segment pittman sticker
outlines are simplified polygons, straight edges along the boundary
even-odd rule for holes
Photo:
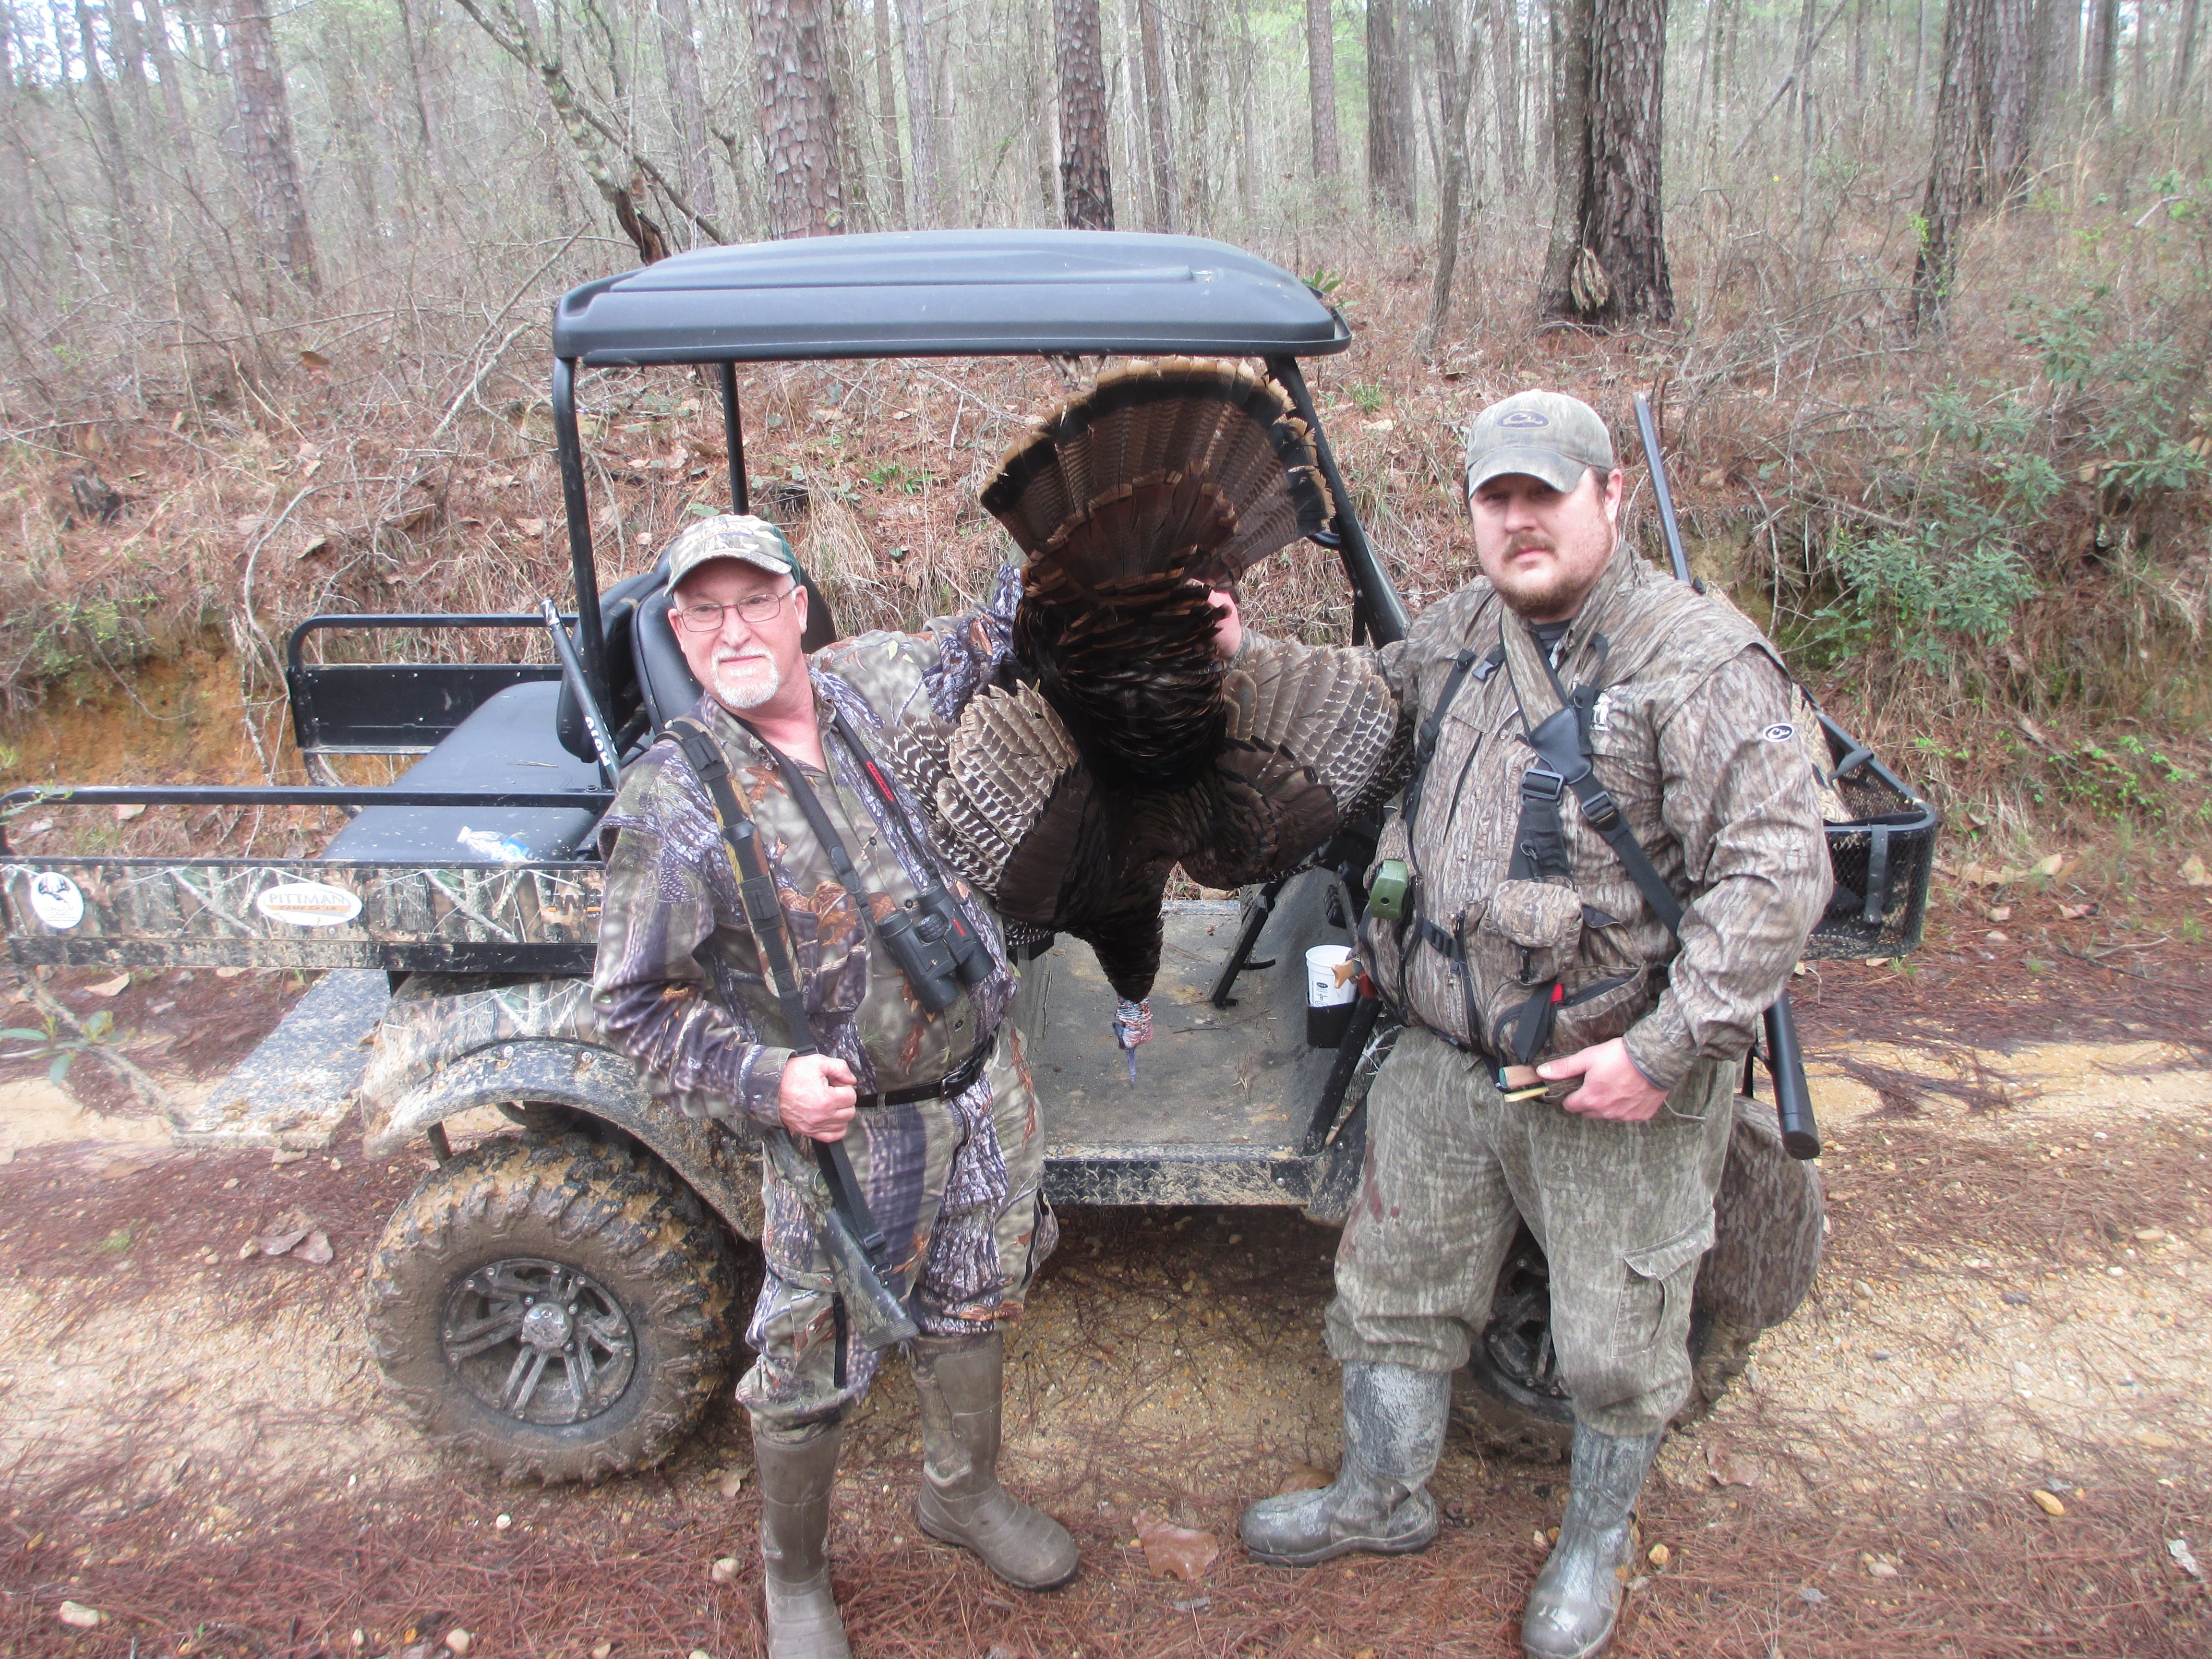
[[[1776,742],[1787,741],[1795,736],[1794,726],[1789,723],[1777,723],[1768,726],[1762,734],[1766,740]]]
[[[61,872],[48,871],[32,875],[27,884],[27,898],[33,914],[46,926],[57,931],[69,931],[81,923],[86,909],[82,892],[70,878]]]
[[[351,892],[320,883],[305,882],[273,886],[256,896],[256,908],[269,919],[301,927],[316,927],[338,925],[353,920],[362,910],[362,900]]]

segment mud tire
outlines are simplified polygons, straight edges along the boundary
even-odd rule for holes
[[[1474,1346],[1468,1364],[1455,1376],[1451,1413],[1480,1449],[1512,1460],[1546,1462],[1565,1461],[1572,1449],[1572,1404],[1562,1392],[1530,1384],[1521,1366],[1498,1363],[1486,1332]],[[1669,1423],[1669,1429],[1683,1428],[1707,1416],[1748,1364],[1759,1330],[1736,1325],[1701,1304],[1694,1306],[1686,1342],[1692,1373],[1689,1395]],[[1531,1254],[1540,1272],[1541,1255],[1524,1233],[1503,1268],[1492,1309],[1492,1330],[1501,1320],[1517,1316],[1532,1329],[1548,1318],[1548,1296],[1530,1285],[1522,1257]]]
[[[665,1167],[647,1154],[577,1134],[490,1139],[430,1171],[391,1217],[374,1257],[365,1293],[368,1340],[392,1393],[434,1443],[515,1480],[590,1482],[656,1465],[684,1438],[724,1384],[731,1367],[738,1310],[737,1265],[727,1231]],[[458,1286],[487,1264],[518,1257],[556,1262],[586,1275],[619,1304],[635,1353],[621,1394],[581,1423],[532,1424],[485,1402],[457,1376],[441,1343],[441,1321]]]

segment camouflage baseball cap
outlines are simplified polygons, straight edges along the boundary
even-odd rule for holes
[[[696,523],[678,534],[667,548],[668,586],[672,591],[702,565],[720,559],[735,559],[775,574],[799,575],[799,565],[786,538],[774,525],[755,515],[720,514]]]
[[[1492,478],[1514,473],[1533,476],[1564,492],[1577,489],[1586,468],[1610,471],[1616,465],[1610,434],[1602,418],[1588,404],[1563,393],[1533,389],[1504,398],[1485,409],[1468,429],[1466,450],[1467,488],[1470,493]]]

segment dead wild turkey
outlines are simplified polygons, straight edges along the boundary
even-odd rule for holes
[[[1260,558],[1325,525],[1331,510],[1307,429],[1267,381],[1224,362],[1168,358],[1108,373],[1091,392],[1044,420],[1007,454],[981,499],[1028,556],[1012,637],[1020,685],[975,697],[955,727],[902,728],[894,757],[933,816],[941,845],[1011,923],[1073,933],[1091,945],[1121,1004],[1115,1030],[1129,1053],[1151,1033],[1146,999],[1159,963],[1163,890],[1178,861],[1202,884],[1231,888],[1291,868],[1376,802],[1401,741],[1396,705],[1372,662],[1355,653],[1252,637],[1232,665],[1215,655],[1213,590],[1228,586]]]

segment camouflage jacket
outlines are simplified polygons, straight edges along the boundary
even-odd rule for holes
[[[947,720],[1005,670],[1012,597],[1003,582],[990,610],[932,623],[921,635],[871,633],[826,647],[809,661],[828,774],[805,770],[879,915],[939,883],[953,894],[991,950],[998,970],[938,1014],[926,1014],[841,885],[769,751],[708,694],[690,712],[716,736],[755,823],[778,891],[817,1049],[847,1061],[865,1093],[936,1082],[996,1034],[1015,989],[995,919],[929,843],[920,810],[888,767],[878,767],[902,804],[902,825],[831,724],[840,710],[865,744],[906,716]],[[782,1070],[794,1048],[745,916],[710,798],[675,744],[663,740],[630,767],[599,831],[607,871],[592,999],[602,1024],[636,1060],[650,1091],[690,1114],[776,1122]]]
[[[1620,545],[1553,655],[1560,686],[1601,688],[1589,722],[1593,769],[1684,910],[1679,949],[1612,848],[1584,823],[1576,797],[1563,793],[1558,809],[1572,872],[1571,900],[1508,878],[1521,812],[1521,779],[1537,757],[1525,739],[1516,678],[1542,678],[1541,647],[1481,579],[1426,609],[1406,640],[1384,648],[1382,663],[1395,690],[1428,720],[1462,649],[1486,658],[1518,629],[1521,646],[1487,675],[1467,674],[1438,726],[1410,840],[1402,812],[1387,823],[1376,858],[1407,860],[1415,884],[1404,921],[1368,915],[1359,951],[1385,999],[1416,1023],[1498,1060],[1502,1024],[1540,985],[1557,977],[1562,998],[1546,1058],[1625,1035],[1631,1057],[1652,1084],[1670,1089],[1697,1059],[1740,1056],[1796,963],[1832,884],[1813,775],[1793,732],[1791,684],[1771,647],[1740,611],[1663,575]],[[1552,706],[1541,687],[1529,699],[1531,722]]]

